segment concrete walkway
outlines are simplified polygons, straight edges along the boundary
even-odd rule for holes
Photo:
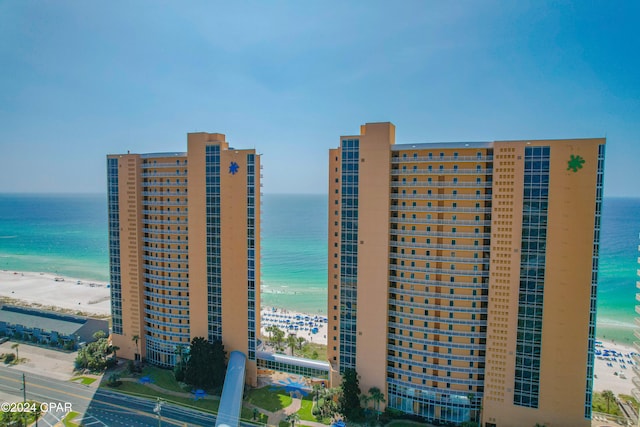
[[[275,412],[268,411],[249,403],[245,402],[243,406],[253,409],[257,409],[263,414],[268,416],[267,426],[279,426],[279,422],[286,421],[287,416],[300,410],[302,399],[296,398],[292,398],[292,403],[288,406]],[[317,422],[304,420],[300,420],[296,425],[298,426],[321,427],[327,427],[327,425]]]

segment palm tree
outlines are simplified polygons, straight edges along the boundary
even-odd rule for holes
[[[38,425],[38,420],[42,414],[41,405],[36,403],[35,405],[31,405],[34,407],[35,425],[37,427]]]
[[[604,390],[602,393],[602,398],[606,401],[607,405],[607,413],[610,413],[610,404],[611,402],[615,402],[615,397],[614,393],[610,390]]]
[[[305,338],[301,337],[299,337],[297,338],[298,348],[300,350],[302,350],[303,347],[306,342]]]
[[[316,404],[317,405],[318,400],[321,389],[322,391],[322,386],[319,384],[313,384],[312,389]]]
[[[15,349],[16,353],[16,362],[19,362],[19,352],[18,347],[19,349],[19,345],[18,343],[14,343],[11,347],[13,349]]]
[[[379,410],[379,406],[380,402],[385,402],[385,398],[384,395],[378,387],[371,387],[369,390],[370,397],[371,399],[374,403],[374,408],[379,416],[380,411]]]
[[[274,331],[275,325],[270,325],[265,328],[265,329],[269,334],[269,340],[271,343],[272,339],[272,335]]]
[[[136,353],[134,357],[134,358],[136,361],[139,353],[138,348],[139,335],[133,335],[132,337],[132,341],[134,341],[136,346]]]
[[[286,421],[290,422],[291,423],[291,427],[295,427],[295,425],[300,419],[299,415],[296,413],[292,413],[286,417]]]
[[[288,346],[291,350],[291,354],[293,357],[294,353],[294,350],[297,345],[298,342],[296,336],[292,334],[290,334],[287,338],[287,344]]]
[[[275,327],[274,330],[274,335],[273,339],[275,344],[276,350],[282,351],[282,344],[284,341],[284,335],[285,335],[284,331],[283,331],[277,327]]]
[[[369,401],[373,400],[372,399],[371,396],[370,396],[366,394],[362,394],[360,395],[360,399],[361,405],[365,408],[367,408]]]
[[[120,350],[120,347],[116,345],[112,345],[111,348],[112,352],[113,350],[114,359],[117,359],[117,351]]]

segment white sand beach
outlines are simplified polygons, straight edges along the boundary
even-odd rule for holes
[[[261,334],[268,338],[269,334],[265,329],[270,325],[275,325],[288,334],[293,334],[298,337],[302,337],[310,342],[318,344],[327,345],[327,317],[324,315],[312,315],[283,309],[279,309],[271,307],[264,307],[261,311]]]
[[[638,365],[633,356],[640,356],[636,349],[632,346],[625,345],[605,340],[597,340],[595,365],[594,370],[594,391],[610,390],[616,394],[625,394],[630,395],[633,387],[632,379],[634,375],[633,368]]]
[[[104,282],[90,281],[58,276],[48,273],[6,271],[0,271],[0,296],[15,300],[24,305],[35,305],[45,309],[53,307],[102,316],[110,314],[110,290]],[[631,394],[633,369],[637,362],[632,357],[638,354],[635,347],[600,339],[596,348],[601,353],[596,355],[594,387],[594,391],[611,390],[617,394]],[[311,342],[326,345],[328,327],[325,315],[315,315],[264,306],[261,311],[261,334],[268,337],[267,326],[275,324],[287,333],[292,333]],[[317,332],[313,333],[312,328],[317,328]]]
[[[25,272],[18,272],[3,270],[0,274],[0,296],[16,300],[22,305],[33,305],[47,310],[52,307],[64,309],[89,315],[106,316],[110,315],[110,290],[104,282],[80,280],[56,275],[49,273]]]

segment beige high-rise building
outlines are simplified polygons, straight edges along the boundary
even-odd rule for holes
[[[334,386],[345,369],[354,368],[360,376],[360,387],[364,393],[376,386],[384,393],[387,406],[434,421],[457,423],[480,418],[485,427],[530,426],[590,426],[598,259],[605,139],[538,140],[446,143],[395,144],[395,127],[390,123],[370,123],[362,126],[359,135],[341,137],[340,147],[329,151],[329,320],[328,353]]]
[[[227,354],[237,349],[247,355],[247,383],[256,384],[256,335],[260,324],[255,312],[260,305],[260,157],[252,150],[238,150],[228,146],[223,134],[189,133],[187,152],[107,155],[109,238],[113,331],[113,344],[120,347],[119,354],[128,359],[143,359],[158,366],[171,367],[175,365],[179,346],[186,348],[194,337],[203,337],[211,341],[222,340]]]

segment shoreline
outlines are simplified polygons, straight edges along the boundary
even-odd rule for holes
[[[86,280],[58,275],[52,273],[5,270],[0,270],[0,303],[21,305],[48,310],[63,311],[88,316],[105,317],[110,316],[110,291],[108,283],[94,280]],[[628,356],[640,353],[631,342],[621,342],[615,339],[598,336],[597,340],[602,343],[597,350],[609,349],[625,355],[622,363],[610,356],[608,361],[604,356],[596,356],[594,366],[594,391],[610,389],[616,393],[630,394],[633,385],[631,381],[635,360]],[[328,323],[324,321],[328,316],[321,312],[313,313],[266,305],[260,308],[261,326],[260,334],[265,337],[269,335],[265,328],[270,324],[275,324],[287,334],[291,333],[317,344],[327,345]],[[298,330],[286,328],[291,324],[298,324]],[[310,329],[317,326],[318,330],[314,335]],[[307,324],[300,325],[299,321]]]
[[[8,304],[18,304],[47,310],[60,311],[60,309],[82,315],[103,317],[111,315],[110,292],[107,282],[89,281],[43,272],[19,272],[8,270],[0,270],[0,298],[6,298]]]

